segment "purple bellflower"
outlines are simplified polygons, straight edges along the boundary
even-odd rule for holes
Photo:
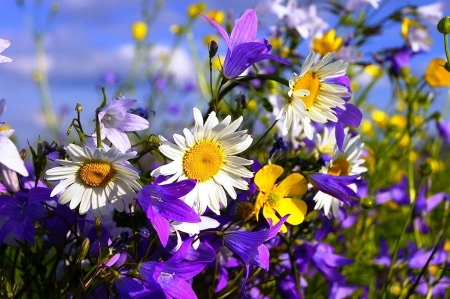
[[[98,115],[100,121],[102,141],[105,137],[106,138],[123,153],[127,152],[131,148],[131,144],[127,135],[126,132],[131,131],[135,131],[147,129],[149,126],[149,122],[145,119],[137,115],[128,112],[136,101],[132,99],[118,98],[119,99],[114,99],[105,107],[100,111]]]
[[[440,119],[436,121],[436,127],[440,137],[441,137],[446,145],[449,145],[450,143],[450,121],[442,120],[444,119]]]
[[[192,299],[197,297],[188,281],[201,272],[202,272],[209,262],[204,259],[199,258],[200,261],[192,261],[186,260],[186,256],[191,252],[191,244],[194,238],[190,238],[185,240],[177,252],[165,262],[150,261],[142,263],[139,267],[139,271],[143,280],[153,289],[151,296],[156,295],[150,298],[179,298]]]
[[[269,229],[254,232],[238,231],[228,231],[222,234],[222,239],[225,247],[240,257],[245,264],[246,268],[246,274],[242,286],[242,291],[245,297],[246,295],[245,288],[245,284],[249,274],[249,268],[250,264],[258,266],[268,271],[269,267],[269,262],[270,256],[268,248],[263,243],[275,237],[290,214],[287,214],[273,227],[271,218],[268,219],[269,223]]]
[[[312,173],[307,175],[308,178],[311,184],[317,189],[338,199],[347,205],[351,205],[351,201],[352,197],[358,198],[358,196],[348,185],[355,183],[360,176],[360,175],[339,176],[335,176],[321,173]]]
[[[184,180],[170,184],[158,185],[161,180],[157,179],[153,184],[144,186],[138,195],[138,201],[156,231],[161,242],[164,247],[167,245],[170,231],[170,225],[169,220],[192,223],[199,223],[201,220],[197,213],[189,206],[179,198],[187,194],[196,186],[196,180]]]
[[[7,195],[0,196],[0,216],[9,218],[3,225],[0,230],[0,244],[2,244],[8,234],[14,231],[16,236],[24,239],[29,242],[30,245],[34,246],[34,239],[36,231],[34,224],[35,221],[41,221],[47,216],[47,210],[41,202],[42,201],[53,201],[57,199],[54,197],[50,197],[51,189],[37,187],[30,190],[28,193],[24,192],[17,192],[14,197]]]
[[[268,53],[272,47],[266,39],[256,39],[257,27],[258,20],[255,10],[251,9],[243,14],[236,22],[236,23],[229,37],[227,33],[220,25],[205,15],[200,14],[215,27],[223,37],[228,47],[228,50],[225,59],[223,69],[223,73],[226,78],[235,78],[245,71],[249,67],[255,63],[264,60],[269,59],[277,61],[286,65],[291,65],[289,61],[277,56]]]
[[[352,98],[350,97],[346,98],[343,98],[347,103],[344,105],[346,109],[344,110],[338,107],[334,108],[336,112],[336,116],[338,120],[335,124],[335,132],[336,144],[341,152],[342,150],[343,143],[345,139],[344,125],[345,126],[359,127],[362,119],[362,113],[359,108],[352,104],[347,102]],[[346,87],[351,94],[350,84],[350,80],[348,76],[341,76],[341,77],[330,79],[330,81]]]

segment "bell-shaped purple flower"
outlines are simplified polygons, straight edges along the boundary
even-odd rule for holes
[[[313,173],[309,174],[306,174],[311,184],[317,189],[338,199],[347,205],[351,205],[351,197],[358,197],[357,195],[348,185],[355,183],[360,176],[360,175],[339,176],[335,176],[321,173]]]
[[[162,185],[158,185],[159,180],[158,180],[152,184],[144,186],[138,195],[138,201],[156,231],[163,246],[165,247],[168,241],[170,230],[170,225],[169,220],[173,220],[181,222],[196,223],[200,222],[201,220],[197,213],[189,206],[179,198],[187,194],[196,186],[196,180],[184,180],[170,184]]]
[[[35,221],[41,221],[47,216],[47,210],[41,202],[42,201],[52,201],[56,199],[55,197],[50,197],[51,189],[37,187],[30,190],[28,193],[24,192],[17,192],[14,197],[7,195],[0,196],[0,216],[3,217],[9,218],[3,225],[0,230],[0,244],[2,244],[7,235],[13,231],[14,231],[17,237],[22,238],[28,241],[34,247],[34,239],[36,231],[34,224]]]
[[[238,76],[246,70],[250,66],[257,62],[268,59],[274,60],[287,65],[291,64],[289,61],[277,56],[268,53],[272,47],[266,39],[256,39],[257,27],[258,20],[255,10],[251,9],[243,14],[236,22],[235,27],[233,28],[230,37],[223,27],[205,15],[201,14],[208,21],[218,30],[223,37],[228,47],[228,50],[225,59],[223,69],[223,73],[226,78],[234,78]]]

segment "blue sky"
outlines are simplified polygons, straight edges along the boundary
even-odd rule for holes
[[[45,42],[53,107],[56,112],[65,116],[58,119],[63,133],[66,129],[71,118],[75,116],[73,112],[76,103],[81,103],[85,109],[84,121],[88,122],[93,116],[93,110],[101,102],[101,92],[99,86],[99,80],[105,71],[113,71],[124,77],[130,69],[133,55],[134,42],[130,34],[130,28],[133,22],[140,20],[142,3],[155,1],[131,0],[66,0],[59,2],[59,10],[47,31]],[[13,0],[0,1],[0,10],[2,14],[0,21],[0,37],[12,40],[12,45],[1,54],[13,58],[14,62],[0,65],[0,98],[7,99],[7,110],[1,118],[16,130],[15,137],[20,147],[26,147],[26,140],[35,141],[40,134],[45,140],[50,138],[39,118],[41,107],[39,91],[31,76],[36,67],[36,49],[30,30],[27,26],[23,12]],[[195,1],[166,1],[160,13],[150,29],[150,40],[162,48],[170,46],[173,36],[169,30],[171,24],[183,23],[187,20],[186,7]],[[232,10],[235,17],[241,15],[246,9],[254,7],[259,1],[227,0],[229,1],[205,1],[208,9]],[[435,40],[430,52],[413,59],[414,69],[423,70],[432,57],[443,57],[443,44],[441,36],[434,32],[431,37]],[[52,1],[42,0],[42,11],[36,11],[35,1],[27,1],[25,9],[38,28],[41,29]],[[187,53],[181,53],[175,69],[185,59],[186,63],[176,71],[182,76],[194,76],[189,56],[186,44],[182,44]],[[194,28],[194,37],[198,39],[198,46],[202,45],[200,40],[204,34],[217,34],[212,26],[198,20]],[[383,38],[383,43],[394,46],[402,43],[397,28],[392,28],[392,34]],[[388,2],[383,9],[387,11],[396,5],[407,3],[424,5],[436,1],[392,1],[382,0]],[[273,17],[261,15],[262,25],[259,37],[263,37],[266,29]],[[141,105],[147,91],[138,89],[135,93],[127,96],[137,99]],[[443,104],[442,96],[437,104]],[[334,22],[327,20],[332,27]],[[315,1],[321,3],[325,1]]]

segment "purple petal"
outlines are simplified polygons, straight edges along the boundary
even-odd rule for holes
[[[237,45],[232,54],[229,50],[225,59],[223,71],[224,71],[224,75],[228,78],[234,78],[238,76],[246,70],[252,63],[252,61],[256,61],[256,58],[265,50],[265,45],[255,42],[246,43]]]
[[[114,285],[117,291],[120,298],[130,299],[135,298],[148,298],[148,293],[149,295],[150,290],[146,289],[142,283],[138,280],[134,278],[129,277],[120,275],[119,278],[114,281]]]
[[[345,104],[346,110],[340,109],[342,108],[337,108],[335,109],[337,118],[338,118],[338,122],[339,122],[347,126],[359,127],[360,124],[362,119],[362,113],[359,109],[359,108],[352,104],[347,103]]]
[[[169,236],[170,230],[170,225],[168,220],[159,214],[157,213],[152,213],[150,216],[148,212],[147,211],[147,216],[148,216],[154,228],[157,233],[162,245],[165,247],[167,244]],[[151,210],[150,208],[149,211]]]
[[[203,17],[209,22],[217,29],[224,39],[228,47],[229,49],[230,47],[230,40],[228,34],[221,26],[211,19],[205,15],[203,14],[199,14]]]
[[[361,175],[343,176],[335,176],[319,173],[314,173],[309,175],[311,182],[315,188],[336,198],[349,205],[352,197],[357,197],[357,194],[350,188],[346,185],[352,184]]]
[[[16,220],[11,218],[12,219],[7,220],[2,226],[0,230],[0,244],[2,244],[7,236],[18,226],[20,222]]]
[[[230,42],[229,46],[230,50],[234,53],[235,47],[243,43],[252,42],[255,40],[257,31],[257,22],[258,24],[257,16],[255,10],[251,9],[243,14],[236,22],[234,27],[232,30],[230,37]]]
[[[446,193],[442,192],[440,193],[438,193],[430,197],[426,200],[426,211],[429,212],[433,210],[436,206],[440,204],[445,197],[446,195]]]
[[[197,299],[197,297],[192,288],[190,284],[183,280],[177,277],[172,277],[166,274],[167,275],[160,275],[158,279],[158,283],[160,284],[163,289],[165,293],[174,298]]]
[[[254,258],[258,253],[258,248],[267,238],[269,234],[269,230],[264,230],[266,231],[250,232],[236,231],[232,232],[228,232],[224,234],[223,238],[224,244],[228,249],[236,254],[243,260],[245,264],[249,264]]]
[[[128,113],[127,112],[123,120],[120,125],[119,129],[123,131],[136,131],[148,129],[149,125],[149,121],[140,116],[134,114]]]
[[[258,266],[267,271],[269,270],[269,264],[270,254],[268,248],[263,244],[257,248],[258,250],[258,252],[257,259],[254,259],[254,261]]]
[[[180,222],[197,223],[201,221],[200,217],[198,215],[191,207],[181,200],[177,198],[173,197],[166,196],[158,200],[153,200],[153,208],[155,213],[159,213],[164,217],[171,220],[175,220]]]

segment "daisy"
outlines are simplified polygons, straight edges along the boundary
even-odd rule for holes
[[[103,148],[97,148],[93,149],[87,146],[81,147],[74,144],[70,144],[65,148],[68,155],[72,161],[62,160],[59,159],[55,160],[60,166],[47,170],[45,179],[51,181],[62,180],[52,191],[51,196],[61,193],[58,201],[61,205],[70,202],[70,208],[74,209],[79,206],[79,215],[86,214],[92,205],[92,209],[95,216],[106,215],[108,211],[108,203],[112,203],[116,210],[122,211],[132,204],[137,196],[136,191],[142,190],[138,182],[139,176],[137,172],[121,164],[136,156],[136,152],[131,152],[122,155],[117,148],[113,148],[106,150]]]
[[[160,136],[161,144],[158,150],[173,161],[152,171],[151,176],[168,175],[172,176],[163,183],[169,183],[186,179],[195,179],[197,183],[196,187],[184,197],[184,201],[196,210],[199,215],[203,214],[208,206],[214,213],[219,214],[219,208],[227,206],[227,196],[225,191],[235,200],[237,195],[235,189],[248,190],[248,184],[243,178],[253,178],[253,173],[245,168],[244,165],[251,165],[253,161],[234,156],[248,149],[253,140],[251,136],[246,134],[246,130],[236,131],[242,122],[242,116],[236,120],[230,123],[231,117],[227,116],[220,124],[214,112],[212,112],[204,124],[202,115],[199,109],[193,108],[195,123],[194,132],[184,129],[184,137],[178,134],[173,135],[175,144]]]
[[[333,176],[337,176],[341,177],[359,175],[362,173],[367,171],[367,168],[361,165],[365,162],[360,156],[364,147],[364,144],[360,142],[360,135],[351,136],[346,128],[346,135],[343,146],[343,150],[342,152],[335,146],[332,159],[327,165],[322,168],[321,172]],[[323,208],[325,216],[330,217],[330,210],[335,217],[337,217],[340,205],[342,207],[343,202],[329,194],[323,192],[319,190],[316,194],[313,199],[316,203],[314,208],[316,211]],[[356,184],[351,184],[347,186],[356,192]]]
[[[345,86],[334,82],[330,82],[329,79],[345,76],[348,63],[341,60],[331,62],[335,55],[335,52],[328,53],[319,61],[315,63],[315,54],[311,51],[302,67],[300,74],[293,73],[289,82],[290,89],[288,93],[290,100],[288,104],[282,108],[277,117],[279,119],[286,115],[283,130],[283,135],[287,135],[290,128],[294,130],[298,123],[302,123],[305,134],[309,139],[313,139],[313,128],[311,124],[311,120],[321,123],[325,123],[328,121],[337,122],[338,120],[334,108],[338,107],[345,110],[345,99],[351,97],[351,94]]]

